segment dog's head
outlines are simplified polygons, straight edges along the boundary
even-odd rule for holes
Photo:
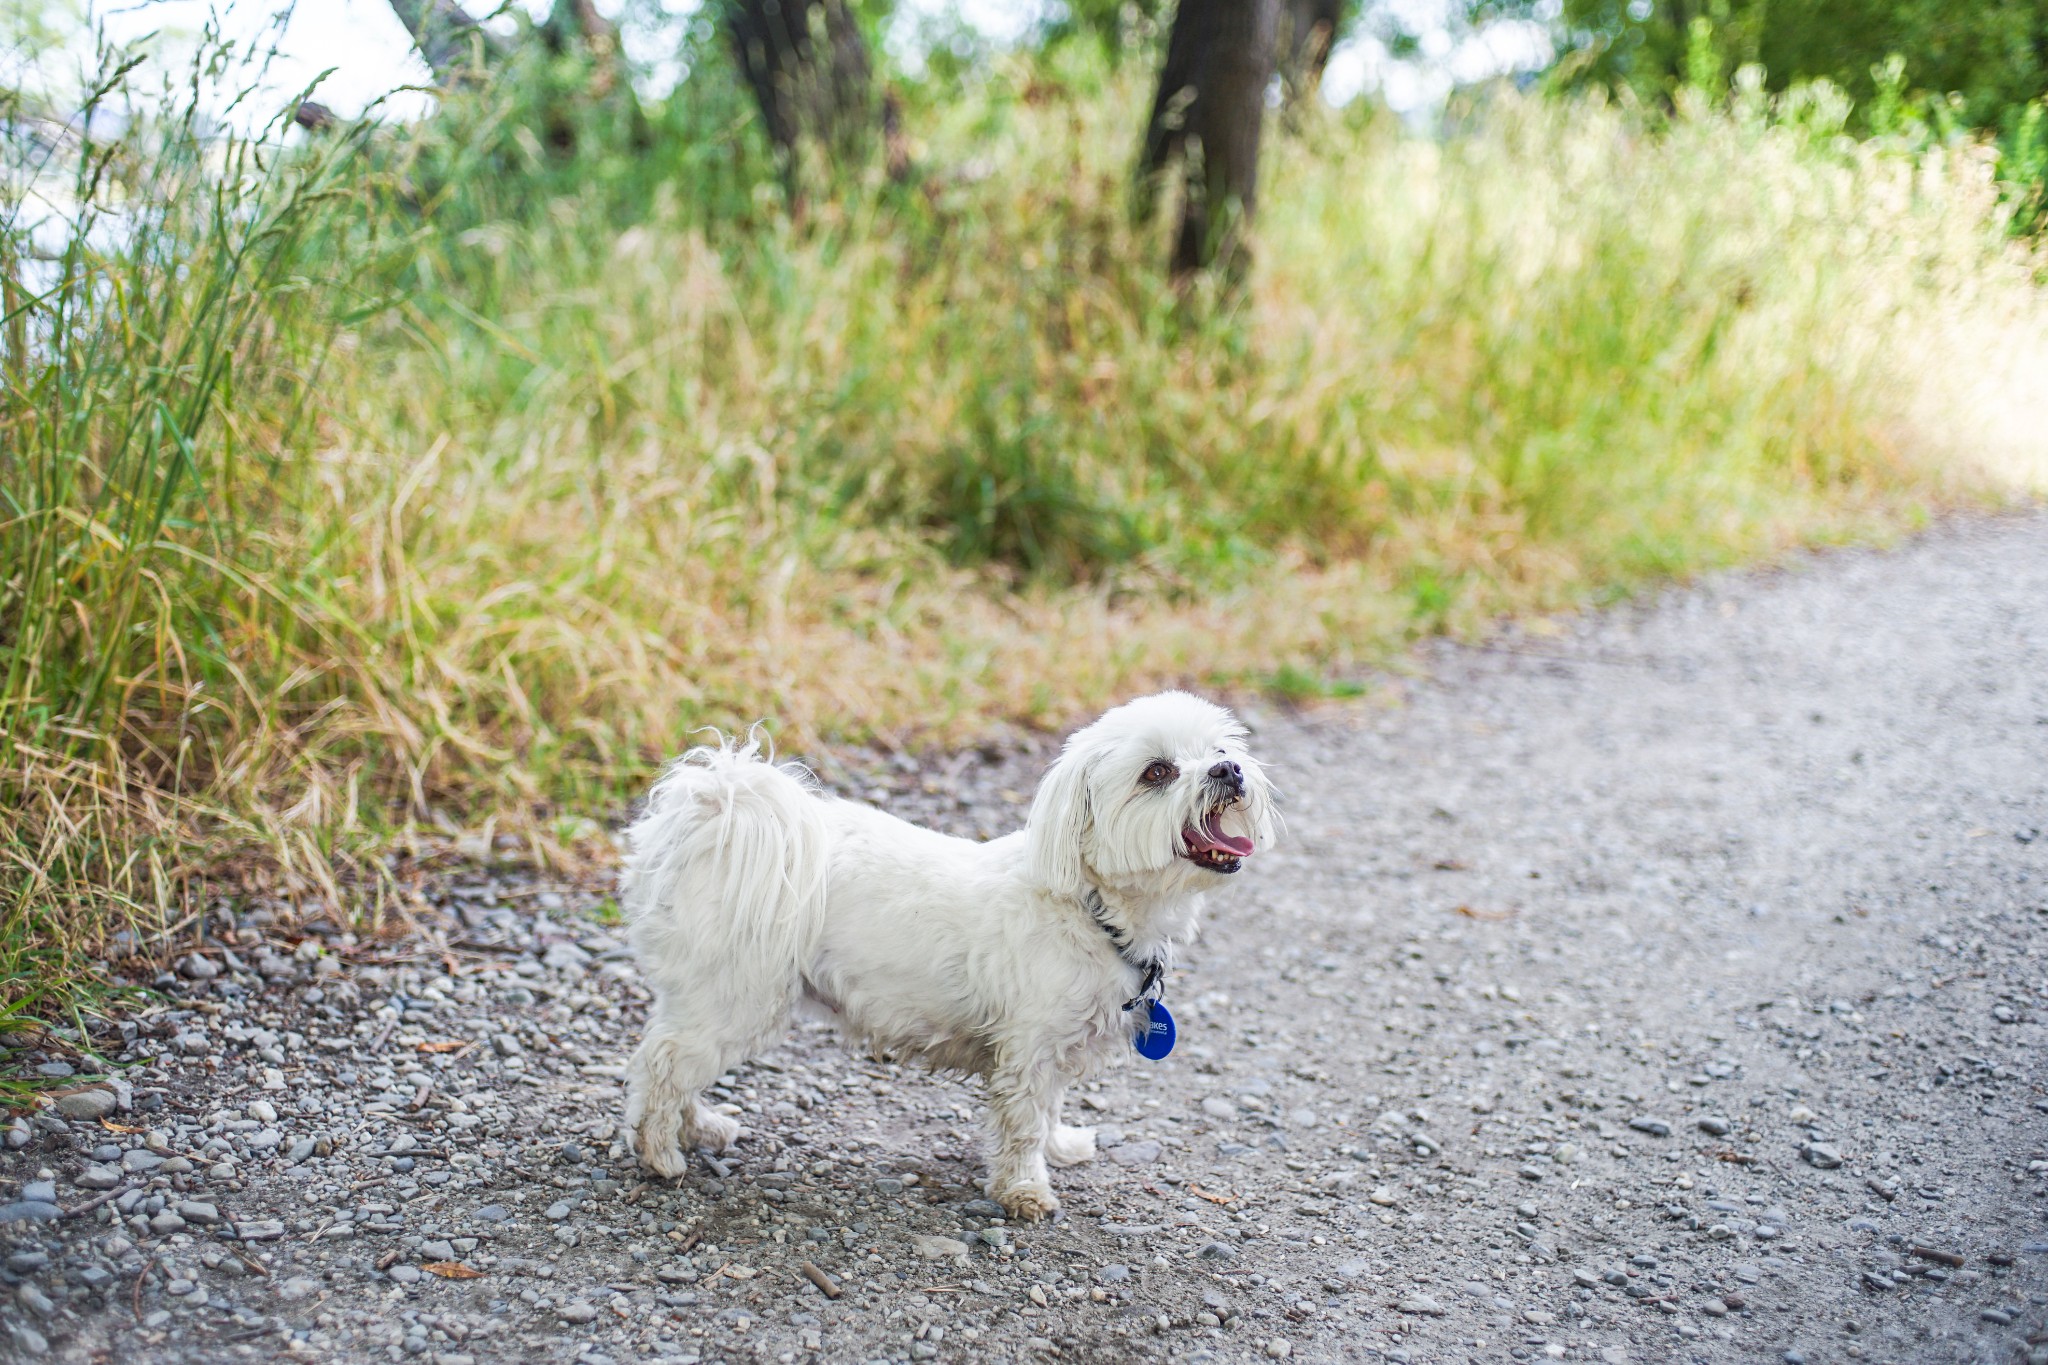
[[[1033,874],[1041,884],[1061,895],[1082,895],[1091,881],[1125,885],[1144,883],[1151,894],[1200,889],[1239,869],[1245,859],[1274,842],[1273,792],[1262,769],[1245,748],[1246,731],[1227,710],[1185,692],[1168,692],[1132,701],[1112,710],[1071,737],[1037,791],[1026,828]]]

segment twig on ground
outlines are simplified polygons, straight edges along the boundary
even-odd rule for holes
[[[800,1263],[799,1269],[829,1300],[838,1300],[844,1292],[828,1273],[814,1263],[808,1260]]]
[[[67,1218],[77,1218],[93,1211],[131,1189],[139,1188],[139,1186],[127,1186],[103,1192],[93,1198],[64,1211],[63,1216]]]
[[[131,1293],[131,1304],[133,1315],[138,1323],[142,1322],[144,1317],[141,1304],[142,1284],[157,1265],[156,1257],[152,1257],[137,1274]]]

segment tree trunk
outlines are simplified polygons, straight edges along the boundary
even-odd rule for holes
[[[1316,94],[1341,22],[1344,0],[1280,0],[1278,64],[1284,90],[1284,107],[1291,109]]]
[[[799,142],[808,136],[835,157],[857,154],[867,139],[873,119],[869,61],[863,37],[844,0],[723,0],[723,20],[735,57],[753,93],[788,187],[794,197]]]
[[[1138,208],[1149,219],[1164,181],[1178,164],[1184,189],[1181,221],[1171,266],[1177,278],[1215,264],[1229,277],[1240,277],[1249,258],[1243,232],[1255,206],[1258,155],[1266,92],[1273,73],[1279,0],[1182,0],[1176,12],[1138,170]]]
[[[492,59],[501,55],[499,42],[453,0],[388,0],[391,6],[438,80],[445,84],[459,76],[476,58]]]

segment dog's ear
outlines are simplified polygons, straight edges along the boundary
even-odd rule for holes
[[[1033,879],[1053,894],[1078,898],[1086,893],[1081,845],[1094,824],[1088,783],[1092,754],[1084,747],[1069,743],[1041,781],[1028,814],[1026,834],[1029,863]]]

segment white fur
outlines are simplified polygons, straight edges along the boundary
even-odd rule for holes
[[[1197,697],[1173,691],[1124,704],[1073,736],[1040,785],[1025,829],[984,844],[937,834],[858,803],[822,796],[804,770],[763,760],[754,741],[693,749],[658,782],[631,832],[622,895],[641,969],[655,992],[646,1035],[629,1065],[627,1123],[642,1164],[665,1177],[684,1171],[686,1145],[723,1149],[738,1137],[739,1125],[702,1105],[702,1087],[779,1036],[796,1002],[821,1003],[861,1043],[985,1078],[995,1141],[988,1191],[1013,1214],[1030,1219],[1056,1209],[1046,1164],[1072,1165],[1094,1156],[1093,1132],[1058,1124],[1063,1091],[1096,1064],[1129,1050],[1130,1017],[1121,1010],[1138,980],[1084,906],[1091,888],[1137,957],[1169,955],[1193,935],[1201,896],[1224,876],[1189,859],[1183,834],[1221,802],[1213,764],[1235,763],[1243,774],[1243,796],[1228,804],[1220,828],[1263,849],[1274,839],[1271,789],[1230,713]],[[1140,777],[1159,758],[1178,765],[1178,777],[1150,786]]]

